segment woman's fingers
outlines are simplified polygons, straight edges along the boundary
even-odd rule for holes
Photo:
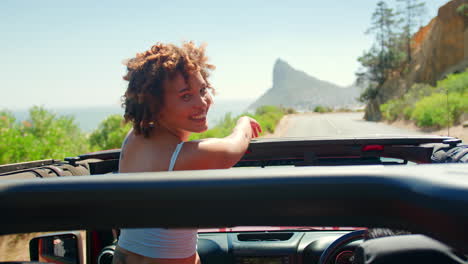
[[[251,135],[253,139],[259,136],[262,131],[261,125],[254,119],[250,117],[246,116],[242,116],[238,121],[239,122],[244,122],[245,119],[249,120],[250,125],[252,133]]]
[[[255,120],[256,119],[251,118],[251,123],[252,133],[254,138],[258,137],[259,135],[262,131],[260,124]]]
[[[256,129],[257,136],[259,136],[261,132],[261,129],[259,125],[258,126],[257,124]]]
[[[261,125],[257,122],[256,121],[255,126],[258,136],[262,131]]]
[[[250,124],[252,132],[252,138],[256,138],[258,136],[257,132],[257,128],[256,123],[251,117],[250,122]]]
[[[252,137],[254,138],[258,137],[258,132],[257,128],[255,124],[251,123],[252,131]]]

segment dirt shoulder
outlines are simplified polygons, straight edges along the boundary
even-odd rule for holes
[[[462,125],[454,126],[453,126],[448,129],[447,128],[443,129],[428,129],[417,127],[413,122],[409,121],[401,120],[400,120],[393,122],[388,122],[386,121],[383,123],[393,126],[426,134],[431,135],[451,136],[454,137],[461,139],[464,143],[468,143],[468,127],[463,127]]]
[[[46,233],[25,233],[23,234],[4,235],[0,236],[0,261],[27,261],[30,259],[29,252],[29,241],[36,236],[41,235]]]

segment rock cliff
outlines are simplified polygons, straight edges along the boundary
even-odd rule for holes
[[[317,105],[332,107],[352,107],[359,104],[356,99],[361,91],[357,86],[341,87],[332,83],[320,80],[305,73],[292,68],[288,63],[278,58],[273,69],[273,84],[271,89],[270,89],[252,104],[248,107],[250,111],[262,105],[281,105],[285,107],[292,107],[298,110],[311,110]]]
[[[457,8],[463,4],[467,4],[467,0],[453,0],[439,8],[437,17],[433,18],[427,26],[421,28],[413,37],[412,48],[413,60],[407,71],[408,73],[403,76],[399,74],[385,83],[375,99],[369,102],[366,108],[365,119],[374,121],[381,120],[381,115],[379,105],[391,99],[402,96],[414,83],[427,83],[433,85],[448,74],[462,71],[468,67],[468,16],[457,13]]]

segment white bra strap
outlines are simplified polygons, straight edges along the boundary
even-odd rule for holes
[[[179,153],[182,147],[184,142],[182,142],[177,145],[175,150],[171,158],[169,167],[168,171],[172,171],[174,167],[176,161]]]

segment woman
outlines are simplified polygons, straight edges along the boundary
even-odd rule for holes
[[[135,172],[214,169],[230,168],[243,156],[251,139],[257,137],[262,128],[253,118],[241,117],[230,135],[224,138],[215,138],[196,141],[187,141],[192,132],[199,133],[207,130],[206,116],[213,100],[208,90],[213,90],[208,81],[209,71],[215,68],[208,63],[203,46],[197,47],[191,41],[179,47],[171,44],[156,44],[149,50],[136,56],[127,63],[128,72],[124,79],[129,81],[128,88],[124,96],[125,120],[133,124],[133,129],[129,133],[123,143],[119,168],[119,172]],[[132,263],[194,264],[201,263],[196,252],[197,229],[178,229],[144,228],[142,229],[122,229],[113,263],[117,264]]]

